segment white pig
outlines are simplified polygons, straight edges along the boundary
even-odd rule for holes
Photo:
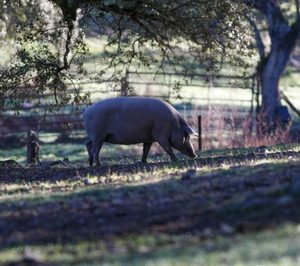
[[[93,104],[86,109],[83,115],[85,128],[89,139],[86,144],[89,156],[89,163],[92,167],[94,161],[96,162],[96,166],[100,166],[99,157],[99,152],[104,142],[119,144],[126,144],[124,145],[143,143],[143,149],[142,162],[146,163],[147,157],[150,149],[153,142],[158,142],[168,154],[173,162],[177,160],[173,152],[172,147],[184,154],[192,158],[197,157],[190,140],[191,135],[197,135],[188,125],[179,112],[172,106],[168,103],[158,99],[142,97],[121,97],[107,99]]]

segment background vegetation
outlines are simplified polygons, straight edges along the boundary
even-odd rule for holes
[[[43,0],[13,0],[0,2],[0,38],[2,50],[0,76],[0,202],[0,264],[7,265],[262,265],[299,265],[300,257],[299,226],[300,180],[298,112],[299,62],[299,1],[243,0],[202,1],[150,0],[145,1]],[[101,168],[87,168],[87,155],[84,145],[85,137],[81,122],[81,112],[87,103],[118,95],[129,96],[134,94],[159,97],[171,102],[184,116],[192,127],[197,129],[197,116],[202,115],[203,147],[196,160],[187,160],[182,154],[178,163],[170,163],[160,147],[156,146],[151,152],[148,165],[139,163],[142,146],[121,146],[105,145],[101,153]],[[39,132],[40,150],[40,164],[26,165],[26,132],[30,129]],[[274,114],[281,105],[280,96],[282,91],[289,101],[293,122],[274,128]],[[267,123],[268,130],[261,134],[258,124]],[[267,120],[258,116],[260,109],[269,114]]]

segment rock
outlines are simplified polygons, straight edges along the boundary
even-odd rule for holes
[[[220,228],[221,234],[226,235],[231,235],[235,233],[235,228],[225,223],[222,223],[220,226]]]
[[[32,250],[26,247],[25,248],[23,254],[23,259],[27,261],[31,261],[40,262],[42,258],[41,259],[41,254],[37,252],[35,252]]]
[[[82,180],[84,185],[89,186],[87,185],[92,185],[92,183],[90,179],[88,178],[86,178]]]
[[[190,169],[188,170],[182,175],[181,180],[189,180],[193,178],[197,177],[197,173],[195,169]]]
[[[43,266],[54,266],[51,264],[49,264],[42,261],[42,257],[41,254],[38,253],[28,249],[29,248],[25,248],[23,255],[23,257],[21,260],[7,264],[7,266],[22,266],[26,265]]]

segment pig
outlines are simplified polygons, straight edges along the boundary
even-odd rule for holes
[[[144,97],[120,97],[116,98],[110,98],[93,104],[85,109],[83,116],[84,124],[88,139],[86,143],[89,159],[89,165],[92,166],[95,160],[96,166],[100,166],[99,155],[100,150],[104,142],[127,145],[134,144],[143,143],[143,149],[142,162],[146,164],[148,154],[153,143],[158,142],[162,148],[166,151],[172,161],[176,161],[177,159],[173,152],[172,147],[184,154],[192,158],[196,157],[195,152],[190,140],[191,135],[197,135],[195,131],[190,127],[179,112],[170,104],[160,99]]]

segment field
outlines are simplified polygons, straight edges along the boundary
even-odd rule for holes
[[[179,163],[169,163],[167,157],[152,153],[150,163],[146,165],[138,162],[139,156],[129,156],[122,161],[111,161],[103,157],[103,166],[99,168],[89,168],[85,161],[65,163],[64,165],[27,167],[20,165],[2,167],[0,173],[0,265],[299,265],[300,259],[300,214],[298,208],[300,201],[300,145],[279,145],[267,148],[230,149],[201,152],[197,160],[186,160],[181,156]]]
[[[142,67],[143,74],[131,72],[127,81],[136,94],[168,98],[190,123],[197,130],[197,116],[202,115],[203,150],[194,161],[178,154],[179,162],[173,164],[158,146],[152,147],[148,165],[140,163],[142,149],[141,145],[127,146],[104,145],[100,155],[101,168],[88,167],[83,133],[80,128],[66,129],[63,121],[61,129],[28,128],[17,121],[13,132],[18,132],[11,139],[2,137],[0,143],[0,265],[37,265],[41,266],[82,265],[219,265],[299,265],[300,261],[300,144],[280,144],[268,146],[272,143],[291,143],[283,133],[278,139],[258,142],[256,137],[246,132],[251,98],[250,85],[245,90],[242,85],[234,88],[228,83],[221,84],[225,80],[215,80],[220,84],[205,83],[196,77],[184,84],[179,92],[182,99],[176,97],[177,91],[171,88],[172,82],[185,80],[175,73],[160,75],[153,69],[147,73]],[[88,39],[88,45],[91,53],[88,62],[84,64],[88,74],[84,79],[74,81],[75,87],[83,92],[90,91],[92,101],[118,95],[120,91],[112,90],[108,83],[100,83],[95,77],[103,65],[96,61],[102,54],[104,48],[94,39]],[[26,133],[28,129],[39,131],[41,165],[26,167]],[[299,79],[295,70],[289,67],[281,81],[281,86],[294,105],[298,106],[300,102],[298,95]],[[44,111],[38,107],[25,108],[19,113],[26,118],[41,117]],[[241,71],[224,68],[222,74],[241,75]],[[55,124],[54,115],[50,114],[49,124]],[[71,108],[69,104],[62,112],[70,113]],[[46,105],[51,96],[40,101]],[[203,69],[199,68],[197,74],[203,74]],[[6,127],[1,123],[2,134]],[[15,114],[13,109],[6,114]]]

